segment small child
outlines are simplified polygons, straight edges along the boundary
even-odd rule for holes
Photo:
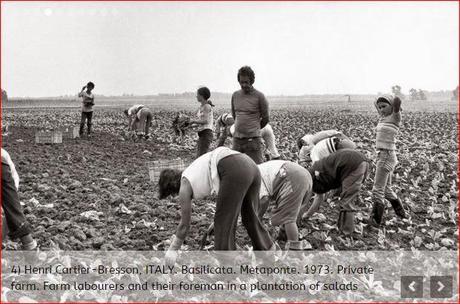
[[[206,87],[202,87],[197,90],[197,101],[200,103],[200,107],[197,113],[197,119],[193,120],[190,120],[190,125],[198,125],[198,132],[197,153],[197,157],[201,156],[209,151],[213,138],[213,112],[212,107],[215,107],[209,99],[211,95],[210,90]]]
[[[377,159],[373,190],[373,207],[369,221],[372,226],[377,227],[381,224],[385,208],[385,198],[390,202],[397,216],[405,218],[406,214],[401,201],[392,189],[392,178],[393,172],[398,162],[396,155],[396,136],[399,130],[401,119],[401,98],[388,95],[382,95],[377,98],[375,102],[375,106],[380,116],[376,129],[377,133],[376,139]]]
[[[94,82],[88,82],[88,84],[83,87],[78,96],[82,98],[82,112],[81,116],[80,129],[79,131],[80,137],[83,135],[85,120],[87,123],[87,133],[89,138],[91,133],[92,121],[94,101],[94,96],[91,91],[95,88]]]
[[[2,148],[1,153],[2,172],[1,176],[2,192],[2,205],[10,239],[19,239],[22,244],[21,250],[35,250],[37,247],[37,243],[31,234],[32,231],[23,213],[18,194],[19,178],[17,172],[8,152]]]

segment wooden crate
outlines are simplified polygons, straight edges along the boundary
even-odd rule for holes
[[[54,144],[58,143],[62,143],[62,132],[60,131],[40,131],[35,133],[35,143]]]
[[[148,162],[149,175],[150,179],[154,184],[158,183],[161,171],[168,168],[171,169],[182,170],[180,171],[184,170],[187,166],[184,161],[180,158],[176,158],[176,159],[169,160],[165,160],[165,159]]]
[[[73,126],[75,127],[68,127],[62,128],[62,138],[65,139],[71,139],[78,138],[79,136],[79,127],[77,126]]]

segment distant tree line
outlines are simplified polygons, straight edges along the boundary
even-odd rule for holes
[[[409,91],[410,100],[414,101],[419,100],[419,101],[423,101],[428,99],[427,97],[428,93],[430,93],[430,96],[433,96],[433,94],[442,93],[444,95],[444,91],[436,92],[429,92],[419,89],[411,88]],[[400,97],[401,99],[405,99],[405,95],[402,93],[402,89],[400,85],[395,85],[391,88],[393,95]],[[458,85],[456,89],[452,91],[452,95],[451,99],[454,100],[458,100],[458,95],[459,87]],[[448,94],[451,91],[445,91]]]
[[[413,100],[427,100],[427,99],[426,95],[424,91],[420,89],[419,90],[412,88],[411,88],[409,92],[410,94],[410,99]]]
[[[458,85],[454,91],[453,89],[452,95],[453,93],[452,100],[458,100],[458,95],[459,87]]]

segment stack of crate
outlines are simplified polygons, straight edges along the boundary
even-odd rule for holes
[[[60,131],[39,131],[35,133],[35,143],[44,144],[51,144],[62,143],[62,138],[63,133]]]
[[[187,167],[184,161],[180,158],[175,158],[177,159],[173,159],[167,160],[165,159],[148,162],[149,175],[150,179],[154,184],[158,183],[160,174],[162,170],[167,169],[172,169],[179,170],[183,171]]]

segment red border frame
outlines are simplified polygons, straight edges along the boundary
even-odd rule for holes
[[[132,1],[128,0],[101,0],[97,1],[89,0],[66,0],[66,2],[283,2],[283,0],[253,0],[249,1],[243,0],[136,0]],[[308,0],[288,0],[285,2],[364,2],[448,2],[460,2],[459,0],[379,0],[375,1],[363,0],[320,0],[316,1]],[[412,301],[378,302],[320,302],[316,301],[300,302],[284,302],[287,303],[315,303],[338,304],[348,303],[365,304],[367,303],[374,304],[407,303],[414,303],[413,299]],[[460,266],[460,254],[459,250],[460,238],[460,212],[457,211],[457,268]],[[46,0],[42,1],[38,0],[0,0],[0,13],[3,2],[62,2],[57,0]],[[457,147],[460,143],[460,128],[459,124],[460,120],[460,103],[458,98],[457,100]],[[460,205],[459,203],[460,191],[459,187],[460,181],[460,168],[457,161],[457,210],[459,210]],[[263,302],[211,302],[217,304],[240,304],[261,303]],[[422,304],[435,304],[456,303],[460,303],[460,298],[458,302],[416,302]],[[0,66],[2,66],[2,56],[1,52],[2,40],[1,21],[0,24]],[[199,302],[157,302],[163,304],[192,303],[201,303]],[[3,285],[1,273],[2,267],[0,263],[0,297]],[[91,303],[100,304],[100,302],[66,302],[64,303],[87,304]],[[126,302],[132,304],[149,304],[153,302]],[[40,303],[59,304],[59,302],[36,302]],[[457,148],[457,151],[458,161],[460,158],[460,149]],[[2,78],[0,72],[0,88],[2,88]],[[458,290],[460,290],[460,280],[457,280]],[[2,101],[0,96],[0,111],[2,108]],[[0,250],[0,261],[2,257],[2,250]],[[2,136],[0,136],[0,146],[2,143]],[[2,221],[0,221],[0,229],[2,229]],[[458,11],[460,18],[460,4]],[[6,303],[19,303],[17,302],[3,302]],[[0,241],[2,240],[2,236],[0,233]],[[460,68],[459,70],[459,80],[460,78]],[[458,25],[460,29],[460,20]],[[459,54],[459,62],[460,60],[460,52]],[[0,116],[0,124],[2,120]]]

